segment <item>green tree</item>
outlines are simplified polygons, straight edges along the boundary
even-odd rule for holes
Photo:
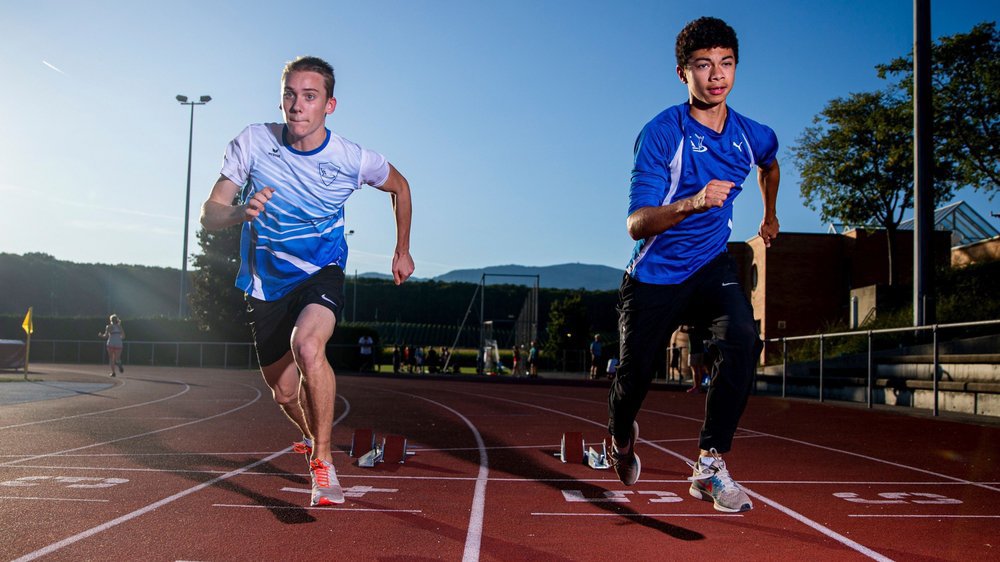
[[[932,45],[931,57],[933,94],[934,132],[937,142],[936,159],[954,163],[957,181],[988,193],[991,198],[1000,190],[1000,39],[995,22],[984,22],[973,27],[971,31],[941,38]],[[896,86],[905,99],[912,99],[913,67],[912,53],[876,67],[880,78],[894,77],[898,79]]]
[[[590,322],[587,308],[580,293],[575,293],[552,303],[549,313],[546,331],[547,337],[544,349],[546,353],[554,355],[558,352],[569,350],[583,350],[589,342]]]
[[[878,225],[887,231],[889,267],[888,285],[896,284],[896,268],[892,259],[895,234],[906,210],[913,206],[913,191],[912,107],[888,91],[858,93],[831,101],[797,140],[791,151],[801,175],[800,193],[809,208],[819,211],[823,220],[857,226]],[[937,198],[950,198],[950,183],[935,183]]]
[[[197,236],[203,253],[194,256],[194,266],[196,270],[193,276],[193,285],[191,295],[192,314],[201,329],[210,333],[219,340],[246,340],[249,336],[245,311],[246,305],[242,294],[233,284],[240,265],[240,227],[231,227],[215,231],[200,230]]]

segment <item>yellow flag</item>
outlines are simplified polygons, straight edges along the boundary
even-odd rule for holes
[[[33,324],[32,313],[33,307],[29,307],[28,311],[22,324],[22,327],[26,334],[31,335],[33,332]]]

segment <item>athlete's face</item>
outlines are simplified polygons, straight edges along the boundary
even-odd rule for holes
[[[288,74],[283,84],[282,107],[288,131],[288,140],[296,149],[311,150],[319,146],[325,139],[325,117],[335,111],[336,99],[327,95],[323,77],[319,73],[311,71],[295,71]]]
[[[688,86],[690,104],[704,107],[711,107],[724,103],[734,84],[736,69],[736,60],[732,49],[715,47],[710,49],[699,49],[692,53],[685,66],[677,68],[677,73],[681,81]]]

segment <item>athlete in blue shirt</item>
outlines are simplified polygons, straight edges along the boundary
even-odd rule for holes
[[[612,460],[621,481],[628,486],[636,483],[642,466],[633,449],[639,432],[635,418],[651,383],[657,352],[665,348],[670,335],[683,323],[708,328],[711,333],[707,358],[712,366],[712,380],[707,397],[706,414],[699,441],[699,458],[695,464],[689,494],[713,502],[716,510],[736,513],[753,508],[749,497],[730,476],[721,455],[728,452],[751,389],[755,362],[762,350],[751,307],[739,283],[735,267],[725,248],[732,230],[733,203],[748,175],[756,168],[765,211],[758,233],[768,247],[780,231],[775,208],[780,173],[776,157],[778,144],[773,130],[741,115],[727,106],[726,100],[733,87],[738,59],[738,42],[734,30],[720,19],[704,17],[687,24],[676,40],[677,75],[688,88],[688,102],[666,109],[645,126],[636,140],[627,223],[628,234],[637,242],[620,289],[620,363],[609,397],[609,432],[613,435]]]
[[[336,109],[333,68],[316,57],[301,57],[285,66],[281,82],[284,123],[250,125],[228,145],[221,175],[202,209],[201,224],[210,231],[242,223],[241,265],[236,284],[245,293],[261,370],[279,406],[304,436],[293,448],[308,455],[312,480],[312,506],[342,503],[345,498],[332,464],[331,445],[335,389],[334,372],[326,357],[326,347],[344,307],[344,269],[348,253],[344,233],[344,204],[350,194],[367,184],[391,195],[397,234],[392,270],[396,284],[404,282],[415,269],[409,250],[411,200],[408,182],[381,154],[362,148],[325,128],[326,117]]]

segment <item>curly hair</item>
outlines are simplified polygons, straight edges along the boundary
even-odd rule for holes
[[[712,17],[702,17],[688,23],[677,36],[675,50],[677,65],[682,68],[687,65],[688,60],[693,52],[700,49],[708,49],[717,47],[724,48],[731,48],[737,63],[739,58],[738,51],[738,41],[734,29],[720,19]]]
[[[309,56],[301,56],[287,63],[282,73],[281,80],[283,84],[290,73],[300,71],[310,71],[318,73],[323,77],[325,86],[327,91],[327,97],[333,97],[335,82],[334,70],[332,66],[324,60],[317,57]]]

